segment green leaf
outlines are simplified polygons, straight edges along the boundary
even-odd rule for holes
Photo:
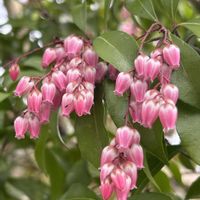
[[[152,4],[152,0],[127,0],[127,4],[126,2],[127,7],[132,14],[141,17],[154,21],[158,21],[158,19],[155,12],[153,2]]]
[[[161,191],[159,186],[154,179],[154,177],[153,177],[149,168],[148,163],[146,156],[146,154],[145,152],[144,159],[144,169],[143,170],[145,174],[151,182],[158,190],[159,191]]]
[[[51,188],[51,200],[57,200],[62,194],[64,189],[65,177],[65,172],[62,165],[61,166],[61,161],[59,160],[58,155],[54,154],[56,153],[49,149],[46,149],[45,152],[45,160],[46,170],[50,178]]]
[[[0,103],[6,99],[10,96],[10,93],[6,93],[0,92]]]
[[[75,128],[78,140],[79,147],[83,158],[91,162],[94,166],[98,168],[99,166],[100,157],[102,149],[108,144],[108,135],[104,126],[104,109],[102,101],[102,93],[101,88],[97,87],[96,86],[95,93],[95,101],[94,105],[92,109],[91,115],[83,116],[84,117],[77,118],[75,126]]]
[[[73,7],[72,11],[72,15],[74,23],[84,32],[86,31],[87,19],[87,4],[85,0],[82,4],[78,5]]]
[[[137,50],[138,46],[134,38],[127,34],[123,32],[119,31],[111,31],[105,33],[98,37],[94,40],[94,47],[98,55],[103,59],[111,64],[115,67],[120,71],[128,71],[133,68],[133,60],[136,58],[137,54]]]
[[[154,177],[154,179],[159,186],[159,188],[160,188],[162,192],[169,193],[172,191],[172,190],[169,179],[166,174],[162,171],[159,171]]]
[[[114,94],[115,83],[114,83],[111,81],[105,81],[104,88],[105,96],[105,100],[106,106],[110,115],[112,119],[118,128],[119,127],[124,125],[124,117],[127,110],[128,104],[128,99],[125,97],[119,97]]]
[[[42,69],[41,64],[41,57],[39,56],[31,56],[33,57],[26,58],[22,63],[22,65],[26,66],[24,68],[25,70],[27,66],[30,67],[34,67],[32,68],[36,69],[40,71],[42,71],[45,69]]]
[[[186,22],[184,22],[177,25],[179,26],[183,26],[193,32],[196,36],[200,37],[200,19],[199,17],[194,19],[193,19]]]
[[[199,191],[200,185],[200,177],[196,179],[192,184],[187,192],[185,200],[186,199],[196,199],[200,198],[200,189]]]
[[[161,168],[165,165],[159,159],[152,155],[147,152],[146,154],[147,156],[147,160],[149,169],[153,177],[154,176],[161,170]],[[144,170],[140,170],[142,171],[139,171],[137,183],[137,189],[133,192],[136,194],[140,193],[142,191],[149,181],[149,179],[144,172]],[[175,156],[180,150],[180,146],[170,146],[167,148],[167,152],[169,160]]]
[[[59,200],[91,200],[95,199],[95,200],[99,199],[93,191],[89,189],[85,186],[80,184],[81,183],[75,183],[77,184],[72,184],[70,188],[68,190]]]
[[[172,200],[170,197],[164,194],[160,193],[144,193],[142,194],[133,195],[130,199],[129,197],[129,200]]]
[[[136,127],[138,130],[141,136],[141,143],[144,148],[149,152],[151,153],[159,159],[164,163],[166,164],[168,162],[168,158],[164,143],[164,135],[161,124],[158,119],[151,129],[148,129],[138,125]]]
[[[183,147],[188,153],[191,158],[196,162],[199,164],[200,164],[200,139],[199,135],[200,125],[200,111],[190,106],[180,102],[178,105],[179,115],[177,123],[177,127],[178,133],[181,139],[181,143]]]
[[[174,162],[175,161],[170,161],[168,167],[172,173],[176,181],[180,184],[182,184],[182,176],[180,170],[178,166],[179,165]]]
[[[199,65],[200,61],[200,55],[191,47],[183,41],[177,37],[173,35],[171,35],[174,42],[181,50],[181,60],[182,66],[181,66],[183,71],[179,70],[178,70],[174,73],[179,73],[184,74],[183,80],[181,78],[181,74],[177,75],[178,78],[174,78],[172,82],[180,88],[180,99],[189,104],[191,104],[191,98],[195,98],[192,101],[192,105],[195,105],[196,107],[200,107],[200,88],[199,79],[200,69]],[[187,87],[183,87],[183,85],[185,86]],[[187,80],[184,82],[182,81]],[[191,95],[192,93],[192,96],[188,96]]]
[[[179,1],[180,0],[161,0],[162,3],[164,8],[166,9],[165,11],[174,21],[176,13]]]

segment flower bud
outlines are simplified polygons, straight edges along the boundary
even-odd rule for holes
[[[14,65],[13,63],[9,69],[9,74],[10,78],[14,81],[17,80],[18,76],[19,76],[20,70],[19,65],[16,63],[14,63]]]
[[[173,101],[168,100],[167,102],[161,105],[159,112],[159,116],[161,123],[163,127],[164,132],[166,133],[176,128],[176,124],[177,116],[178,114],[177,109],[173,102]]]
[[[123,126],[125,127],[118,128],[116,134],[116,138],[117,148],[124,150],[128,148],[132,145],[133,141],[134,134],[133,129],[132,129],[127,126]]]
[[[90,48],[88,48],[88,50],[87,48],[83,54],[83,58],[88,65],[94,67],[97,65],[98,61],[98,56],[95,52],[95,51]]]
[[[33,90],[28,96],[28,101],[27,99],[28,107],[29,112],[32,112],[38,114],[40,112],[40,108],[42,101],[42,96],[41,92],[37,90]]]
[[[136,101],[131,101],[130,105],[129,106],[129,111],[132,118],[133,122],[136,122],[141,123],[141,116],[142,104],[140,103],[134,102]]]
[[[40,123],[45,124],[43,123],[48,123],[49,121],[50,116],[51,112],[51,104],[47,103],[42,103],[41,106],[39,114],[39,117]]]
[[[109,76],[111,80],[116,80],[117,77],[119,72],[118,71],[113,65],[109,64],[108,73],[109,71]]]
[[[45,68],[47,67],[55,61],[57,57],[56,52],[54,48],[47,48],[44,53],[42,59],[42,67]]]
[[[162,84],[166,84],[170,82],[172,70],[167,64],[163,64],[161,67],[160,74],[159,75],[159,79],[161,83]]]
[[[131,93],[134,98],[136,102],[143,102],[144,98],[144,96],[148,88],[148,86],[146,82],[147,81],[142,81],[138,79],[138,80],[133,81],[133,83],[131,85],[130,90],[131,88]]]
[[[25,118],[20,116],[16,118],[14,122],[15,136],[17,139],[23,139],[25,136],[26,131],[27,133],[28,127],[28,122],[27,118]]]
[[[173,69],[178,69],[180,65],[180,50],[176,45],[170,44],[172,45],[165,46],[163,49],[163,56],[166,63]]]
[[[145,94],[144,99],[147,100],[151,100],[155,99],[160,98],[160,93],[155,89],[152,89],[148,90]]]
[[[44,103],[45,102],[49,102],[47,103],[53,104],[53,100],[55,96],[56,92],[56,86],[51,82],[44,82],[42,85],[41,90]]]
[[[101,167],[100,175],[100,179],[102,183],[104,180],[106,180],[106,179],[111,173],[115,167],[116,166],[111,163],[107,163],[105,164]]]
[[[74,109],[74,96],[73,94],[69,94],[65,93],[62,98],[61,109],[63,117],[64,116],[69,117],[69,116]]]
[[[93,84],[95,83],[96,71],[97,70],[93,67],[86,67],[84,73],[84,80]]]
[[[143,163],[144,157],[143,150],[141,146],[137,144],[136,144],[132,145],[132,146],[128,153],[128,159],[136,164],[136,165],[138,169],[142,169],[144,167]]]
[[[147,62],[150,58],[148,56],[144,55],[140,55],[135,59],[134,63],[137,74],[139,77],[143,77],[144,75],[144,69]]]
[[[56,71],[54,72],[53,72],[52,76],[52,80],[59,90],[62,91],[66,88],[66,83],[67,85],[66,81],[66,77],[64,73],[60,71]]]
[[[25,76],[23,77],[22,77],[20,81],[19,81],[17,85],[14,93],[15,95],[20,97],[21,96],[29,92],[32,88],[34,86],[34,82],[32,81],[31,81],[30,77]]]
[[[76,113],[79,117],[83,115],[85,112],[86,101],[85,97],[81,94],[78,94],[74,99],[74,108]]]
[[[72,36],[67,37],[64,41],[64,45],[65,51],[66,51],[69,58],[73,58],[74,57],[80,53],[83,46],[83,41],[77,37],[72,35]]]
[[[152,81],[157,77],[160,71],[161,64],[160,61],[151,58],[151,59],[148,60],[144,68],[144,76],[146,80],[149,79]]]
[[[61,45],[60,47],[56,47],[55,49],[56,55],[56,61],[59,62],[64,58],[65,58],[66,54],[66,53],[63,47]]]
[[[118,155],[116,149],[113,147],[107,146],[102,150],[101,159],[101,166],[102,166],[107,163],[111,163]]]
[[[116,95],[121,96],[122,96],[124,92],[128,90],[132,82],[132,78],[130,74],[128,73],[121,72],[121,74],[120,72],[116,80],[115,91],[114,91]]]
[[[99,83],[104,79],[104,75],[105,76],[108,69],[108,68],[107,64],[103,62],[99,62],[96,67],[96,73],[95,80],[98,84]]]
[[[147,100],[143,102],[142,107],[142,114],[141,112],[142,119],[142,123],[144,127],[146,127],[151,128],[156,119],[157,119],[159,110],[159,104],[157,103],[153,100]]]
[[[29,125],[30,137],[31,139],[35,139],[38,138],[40,131],[40,123],[39,119],[35,116],[33,116],[29,117],[29,121],[28,119]]]
[[[80,70],[76,68],[71,68],[73,69],[69,69],[66,75],[67,84],[68,83],[73,82],[76,81],[74,82],[79,82],[81,79],[81,75]]]
[[[84,95],[86,103],[85,101],[85,112],[84,110],[85,114],[90,114],[90,111],[94,102],[94,95],[91,91],[87,90],[89,91],[85,91]]]
[[[161,91],[165,99],[169,99],[173,101],[175,105],[177,101],[179,96],[179,91],[177,87],[175,85],[171,84],[168,84],[164,85],[161,89]]]
[[[157,49],[152,52],[151,53],[151,58],[159,60],[162,64],[163,60],[162,55],[162,49]]]
[[[108,200],[112,194],[113,190],[113,186],[109,181],[105,181],[105,182],[101,184],[100,189],[102,196],[103,200]]]

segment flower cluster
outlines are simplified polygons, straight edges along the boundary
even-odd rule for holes
[[[100,82],[104,77],[107,70],[107,66],[104,62],[100,62],[97,55],[92,48],[89,42],[73,35],[68,37],[58,45],[53,48],[47,48],[43,54],[42,63],[42,68],[51,68],[44,77],[22,77],[18,84],[14,92],[17,97],[26,96],[27,102],[27,109],[23,112],[21,116],[17,117],[14,124],[17,139],[24,138],[27,131],[30,131],[30,138],[36,138],[39,136],[41,124],[49,122],[51,111],[61,106],[61,114],[67,117],[74,111],[79,116],[90,114],[90,110],[93,104],[95,82]],[[18,74],[18,65],[13,65],[10,70],[10,73],[15,80],[17,71]]]
[[[168,44],[162,49],[157,49],[151,53],[150,57],[144,54],[140,54],[134,61],[134,70],[128,73],[120,72],[116,80],[115,94],[120,96],[124,94],[127,90],[130,90],[130,95],[129,112],[133,120],[133,123],[137,122],[144,126],[144,127],[151,128],[154,123],[159,116],[159,118],[163,127],[163,131],[166,133],[176,128],[177,112],[176,103],[178,99],[179,93],[178,88],[174,85],[170,83],[171,74],[173,70],[177,70],[180,65],[180,51],[178,47],[172,44]]]
[[[100,189],[102,194],[103,199],[105,200],[109,199],[113,192],[115,192],[118,200],[126,200],[130,190],[136,188],[137,174],[137,169],[143,169],[143,150],[139,143],[140,143],[140,135],[136,129],[129,128],[128,126],[123,126],[125,127],[118,128],[116,133],[116,137],[111,141],[110,145],[105,147],[102,152],[101,159],[100,177],[101,183]]]

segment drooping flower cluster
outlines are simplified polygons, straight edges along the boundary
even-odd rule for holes
[[[162,49],[157,49],[151,53],[150,57],[144,54],[140,54],[134,61],[134,69],[131,73],[120,72],[116,80],[115,94],[120,96],[124,94],[127,90],[130,90],[130,97],[129,112],[133,120],[133,123],[137,122],[144,126],[144,127],[151,128],[154,123],[159,116],[159,118],[163,127],[163,131],[166,133],[176,128],[177,112],[176,103],[178,99],[179,93],[178,88],[174,85],[170,83],[171,75],[172,71],[178,69],[180,65],[180,51],[178,47],[172,44],[168,44]]]
[[[107,69],[107,65],[103,62],[99,62],[97,54],[94,51],[88,41],[82,39],[73,35],[68,37],[62,42],[54,48],[47,48],[43,54],[42,63],[42,68],[51,68],[44,77],[22,77],[15,90],[15,95],[20,97],[25,95],[27,98],[27,109],[23,112],[21,116],[17,117],[14,124],[17,139],[24,138],[27,131],[30,131],[30,138],[36,138],[39,136],[41,124],[49,122],[51,111],[61,106],[61,113],[67,117],[74,111],[79,116],[90,114],[90,110],[93,104],[95,82],[100,82],[105,76]],[[10,68],[10,72],[16,69],[16,65]],[[12,73],[12,79],[15,79],[15,73]]]
[[[105,147],[102,152],[101,159],[100,178],[101,184],[100,189],[104,200],[108,200],[114,191],[115,192],[118,200],[126,200],[128,195],[129,191],[136,188],[137,174],[137,170],[143,168],[143,150],[140,144],[140,135],[136,129],[129,128],[128,126],[123,126],[125,127],[118,128],[116,133],[116,137],[111,141],[110,145]]]

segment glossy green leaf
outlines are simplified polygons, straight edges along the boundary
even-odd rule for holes
[[[165,148],[164,139],[164,134],[162,129],[163,129],[160,122],[159,123],[158,119],[151,129],[148,129],[138,125],[137,125],[136,129],[137,128],[141,136],[141,143],[144,148],[149,152],[151,153],[159,159],[166,164],[168,161],[167,153]]]
[[[196,199],[200,198],[200,189],[199,191],[200,185],[200,178],[197,178],[192,184],[187,192],[185,200],[186,199]]]
[[[180,99],[189,104],[194,105],[197,107],[200,107],[200,88],[199,79],[200,69],[199,65],[200,61],[200,55],[191,47],[183,41],[175,36],[171,35],[173,40],[177,46],[181,49],[181,57],[182,71],[178,70],[174,73],[180,73],[184,75],[181,79],[181,74],[177,75],[177,76],[178,77],[173,79],[173,83],[179,87],[180,89]],[[187,80],[184,83],[183,80]]]
[[[123,32],[119,31],[111,31],[103,34],[95,39],[93,44],[96,51],[99,56],[103,59],[111,64],[120,71],[128,71],[133,68],[133,61],[136,57],[138,45],[137,44],[133,37]]]
[[[154,177],[155,180],[162,192],[169,193],[172,191],[172,190],[169,179],[166,174],[162,171],[159,171]]]
[[[127,7],[132,14],[141,17],[154,21],[157,21],[158,20],[155,12],[154,6],[152,2],[152,0],[127,0],[127,4],[126,2]]]
[[[167,10],[165,10],[168,15],[174,20],[176,15],[177,8],[178,6],[179,0],[161,0],[161,2],[163,5],[163,7]]]
[[[183,26],[193,32],[196,36],[200,37],[200,18],[194,18],[196,19],[189,20],[189,21],[178,24],[178,26]]]
[[[145,193],[133,195],[130,199],[129,197],[129,200],[172,200],[170,197],[164,194],[160,193],[155,193],[151,192],[153,193]]]
[[[188,153],[191,158],[196,162],[199,164],[200,164],[200,139],[199,135],[200,125],[200,111],[190,106],[183,103],[179,103],[178,106],[179,114],[177,123],[177,127],[178,133],[181,139],[181,143],[183,147]]]
[[[115,83],[111,81],[105,81],[104,87],[106,108],[107,108],[110,115],[112,119],[118,128],[119,127],[124,125],[124,117],[127,110],[128,104],[128,99],[125,97],[119,97],[114,94]]]
[[[74,7],[72,10],[72,15],[74,23],[84,32],[86,31],[87,21],[87,4],[85,0],[82,4],[75,6]]]
[[[93,191],[89,189],[85,186],[79,183],[75,183],[77,184],[72,184],[70,187],[66,192],[59,200],[91,200],[95,199],[95,200],[99,199]]]
[[[52,150],[48,149],[46,149],[45,152],[45,164],[47,173],[50,178],[51,188],[51,200],[56,200],[62,195],[64,190],[65,176],[65,172],[60,160],[59,160],[60,158]]]
[[[102,93],[101,88],[97,87],[95,90],[95,101],[94,105],[92,109],[91,115],[84,116],[80,118],[77,118],[75,127],[78,140],[78,144],[83,158],[91,162],[94,166],[98,168],[99,166],[101,152],[104,147],[108,144],[108,135],[106,130],[104,126],[104,109],[102,101]]]
[[[153,177],[149,168],[148,163],[146,156],[146,154],[144,154],[144,169],[143,170],[145,174],[153,185],[157,188],[158,191],[162,191],[161,190],[159,186],[154,179],[154,177]]]
[[[164,165],[164,163],[154,156],[150,155],[152,154],[147,153],[147,158],[148,166],[152,176],[155,176],[161,169]],[[133,192],[137,194],[141,192],[148,183],[149,181],[149,179],[144,172],[144,170],[140,170],[142,171],[139,171],[137,183],[137,189]],[[167,148],[167,152],[169,160],[175,156],[180,150],[180,146],[170,146]]]

